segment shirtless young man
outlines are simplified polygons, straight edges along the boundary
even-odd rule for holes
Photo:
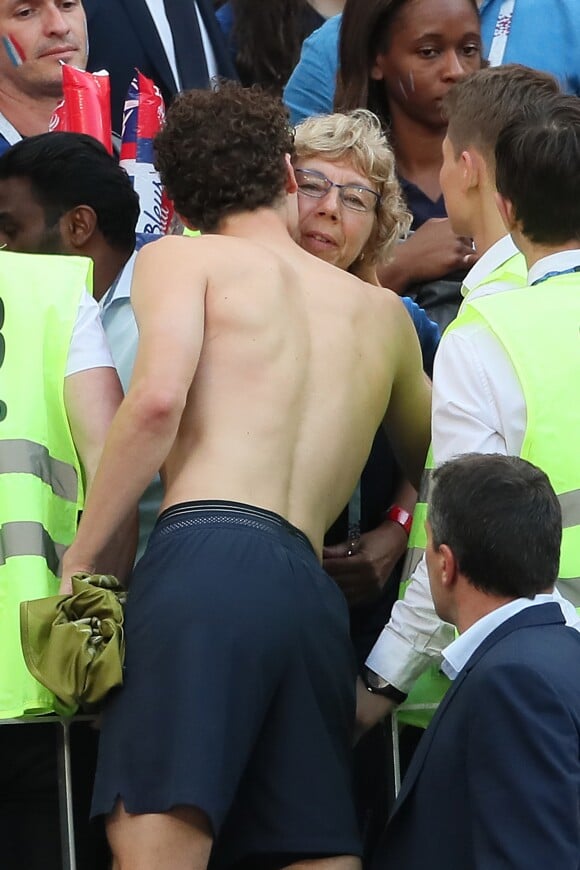
[[[109,814],[108,832],[118,870],[204,870],[212,852],[212,867],[357,869],[360,844],[350,791],[350,765],[355,673],[348,633],[348,611],[342,593],[320,566],[323,534],[349,498],[383,417],[409,477],[418,482],[429,438],[429,394],[414,328],[397,296],[365,283],[302,251],[290,235],[297,225],[296,185],[289,157],[293,143],[282,106],[265,94],[224,83],[217,92],[188,91],[175,100],[158,141],[158,167],[184,221],[209,233],[197,239],[167,237],[146,247],[138,255],[132,293],[141,338],[131,386],[113,425],[77,537],[66,556],[63,589],[74,570],[96,570],[113,532],[162,464],[165,486],[164,508],[132,580],[126,615],[126,683],[105,711],[93,812]]]

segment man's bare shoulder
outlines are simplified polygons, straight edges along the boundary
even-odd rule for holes
[[[138,260],[157,266],[165,264],[169,266],[181,262],[187,262],[202,270],[206,264],[219,265],[223,267],[234,266],[244,260],[253,262],[268,255],[268,248],[257,240],[233,236],[207,233],[197,236],[187,236],[173,235],[165,236],[142,247],[138,255]]]
[[[185,256],[199,256],[203,250],[210,250],[216,246],[220,247],[223,242],[227,243],[227,239],[221,236],[208,234],[195,236],[175,235],[167,235],[157,239],[143,246],[140,250],[138,255],[140,260],[166,257],[171,258]]]
[[[358,278],[351,276],[356,283],[357,297],[359,308],[361,324],[364,320],[366,336],[374,335],[383,346],[389,348],[390,352],[389,356],[391,360],[399,354],[404,353],[409,341],[415,341],[415,330],[406,308],[398,294],[388,288],[365,282]]]
[[[348,275],[353,283],[353,290],[355,284],[362,302],[364,298],[364,304],[372,307],[377,315],[386,317],[392,319],[396,322],[407,317],[406,310],[400,297],[393,291],[388,288],[367,282],[353,275]]]

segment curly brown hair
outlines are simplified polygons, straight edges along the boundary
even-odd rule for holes
[[[293,132],[289,126],[287,112],[281,101],[258,87],[244,88],[236,82],[221,81],[215,90],[189,90],[178,95],[169,107],[164,128],[155,139],[156,167],[178,213],[191,225],[205,232],[214,232],[225,218],[235,213],[273,206],[284,193],[286,177],[285,154],[293,153]]]

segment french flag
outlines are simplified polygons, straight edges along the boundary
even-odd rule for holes
[[[138,71],[130,85],[124,108],[121,146],[120,151],[120,164],[127,172],[140,199],[140,214],[136,229],[140,233],[167,233],[173,213],[173,207],[166,195],[154,164],[154,138],[163,125],[165,115],[163,98],[159,90],[152,81]]]
[[[14,37],[7,36],[3,36],[2,39],[7,55],[14,66],[19,66],[23,64],[25,60],[25,56],[23,50]]]

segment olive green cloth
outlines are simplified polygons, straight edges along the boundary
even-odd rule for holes
[[[126,593],[116,578],[111,575],[92,575],[79,573],[72,576],[72,594],[55,596],[22,602],[20,608],[21,644],[26,665],[36,679],[56,695],[58,700],[67,707],[81,706],[88,711],[94,709],[111,689],[122,684],[124,654],[123,609]]]

